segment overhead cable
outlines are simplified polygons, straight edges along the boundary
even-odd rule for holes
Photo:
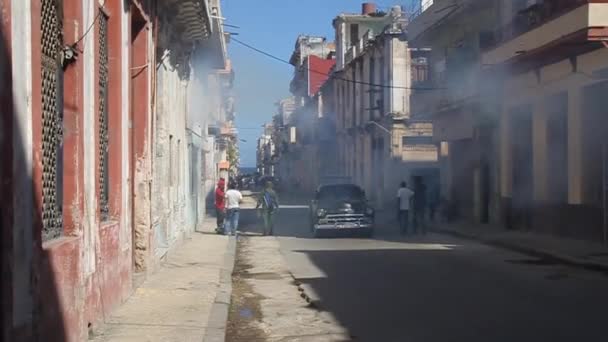
[[[95,25],[98,19],[103,15],[103,11],[100,9],[97,14],[88,28],[80,38],[76,40],[73,44],[70,44],[71,47],[77,48],[77,45],[88,35]]]
[[[394,86],[390,85],[376,84],[368,82],[347,79],[334,75],[312,69],[305,66],[302,66],[303,69],[311,72],[325,76],[329,78],[355,84],[366,85],[372,87],[379,88],[398,89],[419,90],[426,91],[431,90],[435,90],[446,89],[439,87],[416,87]],[[255,47],[236,38],[231,37],[231,41],[233,41],[245,47],[263,55],[270,58],[285,64],[292,64],[288,61]]]

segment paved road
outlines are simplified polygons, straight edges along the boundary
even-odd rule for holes
[[[386,227],[380,230],[374,239],[349,238],[313,239],[308,229],[307,208],[293,206],[282,209],[277,219],[276,233],[289,268],[299,281],[310,285],[321,299],[321,309],[331,312],[342,325],[347,328],[355,341],[558,341],[608,341],[608,276],[573,268],[465,240],[433,234],[422,237],[401,238]],[[245,230],[254,231],[260,228],[253,223],[253,213],[244,214]]]

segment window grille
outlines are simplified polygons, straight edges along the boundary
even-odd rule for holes
[[[108,165],[109,161],[108,154],[109,147],[108,122],[108,109],[107,105],[108,101],[108,42],[107,31],[108,17],[102,13],[99,18],[99,31],[98,40],[99,51],[98,55],[99,61],[99,110],[98,114],[99,124],[99,170],[100,202],[100,208],[101,220],[107,220],[109,215],[109,169]]]
[[[43,241],[55,238],[61,235],[63,230],[62,210],[63,166],[63,144],[62,140],[63,132],[63,71],[61,65],[61,49],[63,44],[61,14],[62,3],[58,0],[41,0],[41,31],[42,121],[42,218],[43,227],[42,236]]]

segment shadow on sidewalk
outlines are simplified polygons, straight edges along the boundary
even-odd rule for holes
[[[440,233],[452,235],[458,237],[476,240],[488,244],[543,258],[550,258],[570,265],[583,267],[591,270],[600,271],[608,274],[608,246],[594,241],[580,240],[539,233],[507,230],[495,225],[482,225],[460,222],[451,224],[435,224],[433,230]]]

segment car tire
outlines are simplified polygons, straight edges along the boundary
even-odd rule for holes
[[[313,237],[316,238],[321,238],[321,231],[313,228]]]

